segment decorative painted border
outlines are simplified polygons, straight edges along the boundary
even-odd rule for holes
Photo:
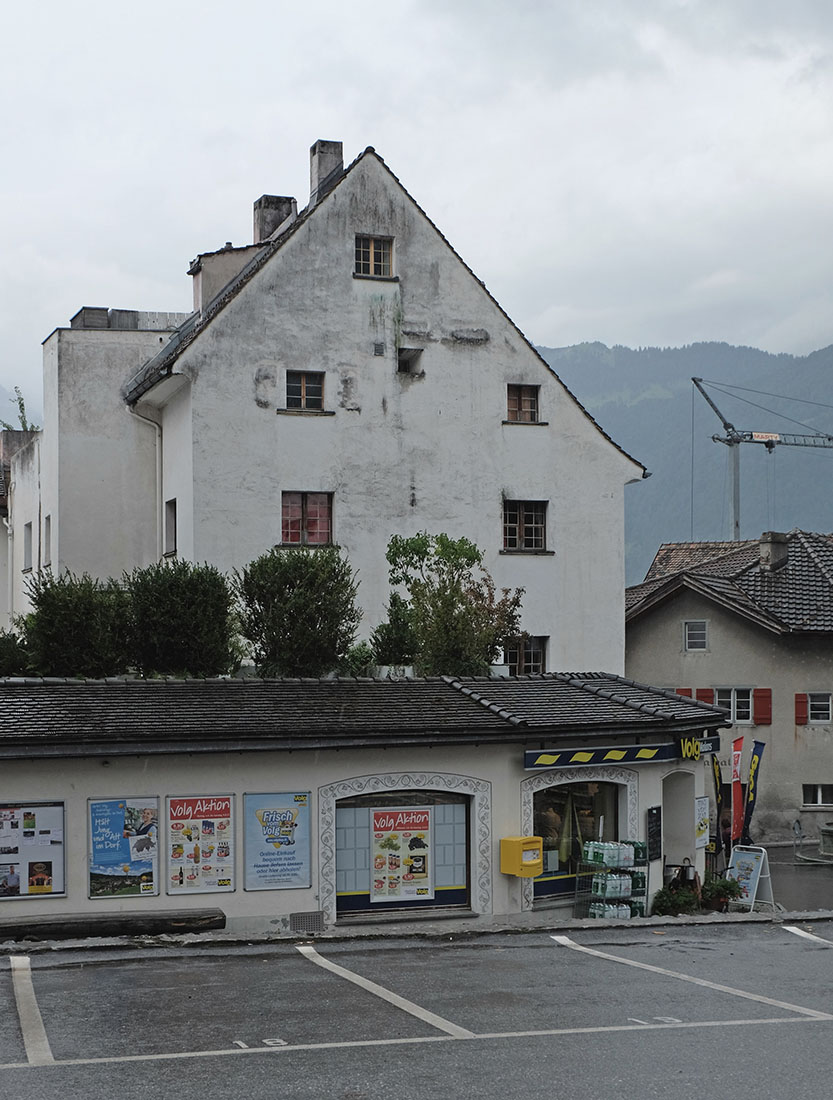
[[[579,782],[612,782],[626,787],[628,832],[630,837],[638,838],[638,772],[618,767],[596,767],[590,766],[534,773],[521,781],[521,822],[523,835],[533,836],[533,798],[535,793],[541,789]],[[534,887],[532,878],[522,879],[522,910],[529,910],[533,908]]]
[[[411,772],[367,775],[341,781],[318,788],[318,811],[319,903],[327,926],[336,922],[336,846],[335,821],[337,800],[372,793],[401,790],[441,790],[465,794],[472,798],[474,842],[472,854],[472,909],[479,913],[491,913],[493,902],[492,851],[492,800],[491,783],[468,776],[449,773],[420,773]]]

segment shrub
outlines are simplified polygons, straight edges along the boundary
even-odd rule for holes
[[[360,642],[350,648],[338,667],[338,675],[356,677],[369,675],[372,667],[376,662],[374,652],[370,644],[366,642]]]
[[[273,548],[236,574],[236,586],[241,605],[241,633],[253,644],[253,656],[259,676],[319,676],[336,669],[346,656],[355,638],[361,612],[354,606],[358,584],[350,565],[337,546]]]
[[[396,592],[391,592],[388,607],[388,620],[380,624],[371,634],[371,643],[376,665],[409,665],[413,663],[418,648],[413,628],[411,610],[407,602]]]
[[[0,630],[0,676],[17,676],[25,674],[28,664],[28,657],[26,648],[21,639],[13,632]]]
[[[154,564],[125,576],[125,586],[129,594],[131,615],[130,647],[132,661],[143,674],[214,676],[231,671],[238,664],[234,651],[233,596],[225,576],[213,566],[193,564],[184,560]]]
[[[654,895],[651,911],[652,915],[670,915],[675,916],[696,913],[699,909],[699,899],[696,891],[683,887],[679,887],[673,891],[669,886],[664,886]]]
[[[115,581],[99,582],[85,573],[79,577],[67,571],[56,578],[47,573],[29,579],[27,590],[34,609],[23,619],[24,639],[31,669],[40,675],[99,678],[127,672],[128,664],[129,597]]]

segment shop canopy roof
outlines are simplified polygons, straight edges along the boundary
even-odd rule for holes
[[[612,738],[645,738],[651,744],[689,733],[714,730],[727,724],[724,710],[606,673],[554,673],[520,678],[328,679],[104,680],[0,679],[0,758],[248,751],[456,744],[548,744],[565,737],[598,741]]]

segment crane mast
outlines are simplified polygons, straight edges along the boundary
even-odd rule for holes
[[[731,463],[733,541],[740,541],[740,488],[739,447],[741,443],[757,443],[765,446],[770,454],[776,445],[815,447],[828,448],[833,446],[833,436],[824,433],[796,434],[739,430],[726,418],[704,388],[703,378],[693,377],[692,382],[698,391],[722,423],[725,435],[712,434],[713,441],[724,444],[730,449]]]

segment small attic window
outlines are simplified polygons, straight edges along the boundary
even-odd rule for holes
[[[392,248],[392,238],[361,236],[355,236],[355,262],[354,273],[358,275],[386,278],[390,278],[392,274],[391,262]]]
[[[398,354],[397,369],[399,374],[416,374],[419,370],[419,364],[423,349],[419,348],[407,348],[399,347]]]

